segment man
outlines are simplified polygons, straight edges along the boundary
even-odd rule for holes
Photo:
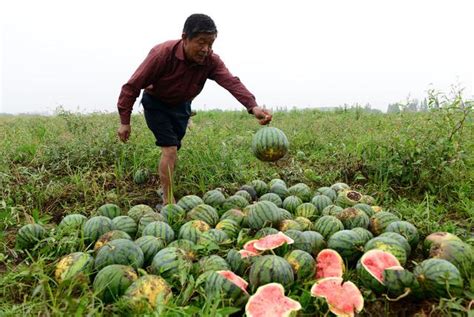
[[[255,98],[240,81],[238,77],[233,76],[226,67],[218,55],[213,53],[212,47],[217,35],[217,30],[213,20],[209,16],[202,14],[193,14],[185,21],[181,39],[164,42],[153,47],[148,55],[129,80],[122,88],[118,103],[121,124],[118,130],[118,136],[122,142],[126,142],[131,134],[130,118],[133,105],[141,90],[145,89],[141,100],[147,125],[156,138],[156,145],[160,147],[162,152],[159,167],[159,173],[163,194],[163,205],[174,202],[171,185],[178,151],[181,145],[181,141],[185,134],[191,112],[191,102],[201,91],[207,79],[215,80],[218,84],[226,89],[256,117],[261,125],[268,124],[272,118],[270,113],[257,105]]]

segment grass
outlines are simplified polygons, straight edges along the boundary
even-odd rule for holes
[[[175,177],[176,198],[192,193],[201,196],[208,190],[221,187],[230,195],[241,186],[257,178],[267,181],[279,177],[291,185],[302,181],[314,189],[344,181],[354,188],[376,198],[377,203],[416,225],[424,236],[435,231],[450,231],[473,245],[474,201],[474,129],[472,115],[452,101],[446,107],[427,113],[380,114],[355,111],[322,112],[315,110],[294,110],[275,113],[272,125],[283,130],[291,143],[289,155],[278,163],[264,163],[256,160],[251,153],[251,137],[260,128],[246,112],[200,111],[183,142]],[[106,306],[97,299],[87,283],[59,285],[52,279],[54,267],[59,257],[77,249],[80,239],[64,239],[54,228],[64,215],[72,213],[93,214],[98,206],[113,201],[125,210],[141,202],[153,206],[160,201],[156,192],[159,185],[156,172],[160,154],[141,114],[132,117],[132,137],[127,144],[120,143],[116,136],[118,116],[110,114],[85,115],[62,112],[52,117],[28,116],[0,117],[0,190],[2,195],[0,203],[0,315],[10,316],[25,315],[112,315],[120,313],[119,305]],[[366,294],[367,307],[366,314],[411,314],[423,312],[441,316],[466,316],[474,293],[473,279],[467,281],[463,298],[415,303],[391,303],[370,293]],[[236,312],[231,308],[224,308],[217,303],[196,300],[195,289],[186,280],[178,298],[162,310],[163,315],[178,316],[185,314],[223,316]],[[14,250],[15,233],[23,224],[33,222],[44,224],[53,234],[35,249],[28,252]],[[132,183],[133,173],[139,168],[149,168],[153,177],[142,186]],[[314,308],[314,300],[301,289],[295,291],[307,312]]]

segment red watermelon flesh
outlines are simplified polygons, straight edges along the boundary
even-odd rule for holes
[[[274,249],[286,243],[289,244],[293,244],[294,240],[287,236],[283,233],[281,232],[277,232],[279,233],[268,235],[260,239],[256,242],[253,245],[256,249],[261,251],[270,250]]]
[[[343,283],[343,279],[339,277],[330,277],[328,278],[324,278],[316,282],[311,289],[311,295],[315,297],[321,297],[325,298],[328,304],[330,311],[337,316],[354,316],[355,312],[361,312],[364,306],[364,300],[362,294],[355,284],[349,281]]]
[[[388,268],[395,267],[401,267],[400,263],[396,257],[390,253],[380,250],[374,249],[367,252],[363,255],[361,259],[361,263],[368,272],[376,279],[383,285],[383,271]]]
[[[242,289],[243,292],[247,293],[248,282],[244,280],[244,279],[237,275],[233,272],[228,270],[224,270],[222,271],[218,271],[216,272],[228,280],[233,283],[237,286]]]
[[[246,250],[240,250],[238,251],[241,256],[241,258],[245,258],[254,256],[258,256],[260,254],[256,253]]]
[[[342,258],[337,251],[330,249],[324,249],[319,252],[316,259],[317,265],[316,275],[316,279],[328,277],[342,277],[345,270],[344,262]]]
[[[289,316],[291,312],[300,310],[302,308],[301,304],[297,301],[285,296],[284,291],[284,287],[278,283],[269,283],[258,288],[255,294],[250,297],[245,308],[246,315],[249,317],[270,317]]]
[[[251,240],[244,244],[243,249],[257,254],[260,253],[260,250],[257,250],[254,246],[255,243],[259,241],[260,240],[254,239],[256,240]]]

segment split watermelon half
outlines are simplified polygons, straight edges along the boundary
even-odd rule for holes
[[[278,317],[289,316],[292,312],[300,310],[302,308],[301,304],[297,301],[285,296],[284,287],[278,283],[269,283],[258,288],[255,294],[250,297],[245,308],[246,315],[249,317]]]
[[[324,249],[319,252],[316,258],[316,279],[319,279],[329,277],[342,277],[345,270],[344,262],[342,258],[337,251],[330,249]]]

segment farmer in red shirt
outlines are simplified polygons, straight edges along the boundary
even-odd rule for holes
[[[181,145],[181,141],[185,134],[191,112],[191,102],[201,91],[207,79],[213,80],[226,89],[252,114],[257,118],[262,125],[269,123],[272,118],[271,114],[257,105],[255,98],[241,82],[238,77],[232,75],[218,55],[212,51],[212,46],[217,36],[217,30],[214,22],[209,16],[202,14],[193,14],[186,19],[180,40],[172,40],[159,44],[152,48],[148,55],[129,80],[122,88],[118,102],[118,109],[120,116],[121,124],[118,130],[118,136],[122,142],[127,142],[131,132],[130,120],[133,104],[139,96],[142,89],[144,89],[141,101],[147,125],[156,138],[156,145],[160,147],[162,152],[159,168],[160,180],[163,192],[163,205],[174,202],[171,186],[178,151]]]

